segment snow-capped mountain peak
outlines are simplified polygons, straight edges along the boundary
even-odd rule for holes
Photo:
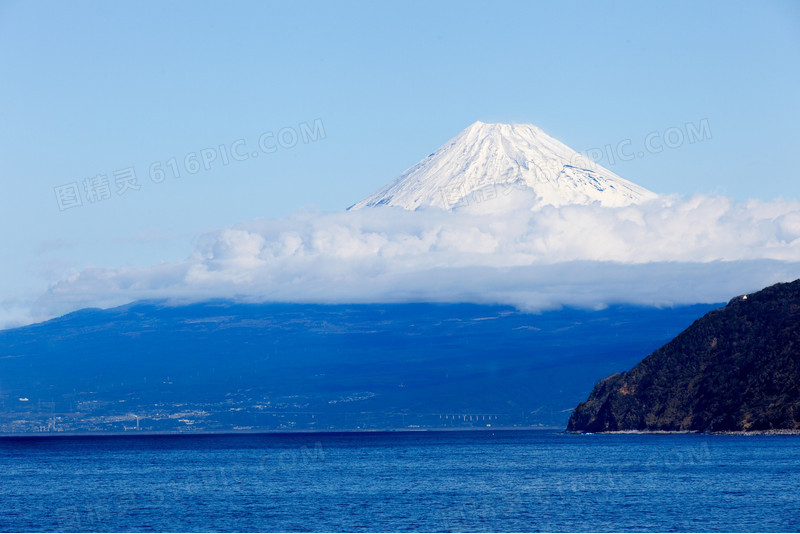
[[[355,204],[350,209],[387,205],[412,210],[427,206],[433,206],[448,210],[472,202],[510,195],[517,191],[532,191],[538,199],[537,205],[589,204],[596,201],[605,206],[620,206],[655,198],[655,194],[618,176],[548,135],[533,125],[521,124],[484,123],[479,121],[471,125],[445,144],[375,193]]]

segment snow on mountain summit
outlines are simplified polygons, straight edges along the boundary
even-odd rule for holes
[[[433,206],[448,210],[467,204],[509,196],[522,191],[533,192],[541,205],[589,204],[596,201],[605,206],[622,206],[654,198],[655,194],[618,176],[548,135],[535,126],[526,124],[491,124],[476,122],[378,191],[354,205],[350,209],[387,205],[413,210],[428,206]]]

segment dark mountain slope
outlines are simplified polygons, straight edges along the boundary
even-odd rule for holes
[[[753,294],[733,299],[726,307],[709,312],[672,341],[649,356],[630,371],[612,375],[597,383],[587,401],[578,405],[568,422],[568,431],[596,432],[636,430],[659,431],[753,431],[800,428],[800,279],[791,283],[777,284]]]
[[[45,323],[0,332],[0,433],[43,431],[102,432],[136,428],[156,431],[374,428],[539,425],[564,425],[573,406],[590,391],[596,377],[630,365],[674,336],[713,306],[705,305],[666,309],[615,306],[599,311],[567,309],[527,315],[509,307],[460,304],[368,304],[362,305],[250,304],[217,301],[174,307],[158,302],[142,302],[107,310],[83,310]]]

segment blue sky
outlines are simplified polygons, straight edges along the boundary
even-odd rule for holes
[[[161,3],[0,1],[0,235],[1,292],[8,308],[36,296],[53,283],[88,266],[139,267],[179,260],[191,254],[201,233],[258,217],[283,218],[308,205],[325,212],[339,211],[372,192],[475,121],[533,123],[579,152],[629,140],[639,148],[649,134],[706,122],[712,135],[698,143],[685,143],[624,162],[599,161],[620,175],[659,193],[726,195],[735,199],[800,198],[800,182],[795,164],[800,147],[800,5],[796,2],[677,2],[668,4],[628,2],[357,2]],[[222,166],[220,157],[200,172],[154,183],[147,172],[154,163],[183,162],[187,155],[243,140],[250,151],[265,132],[295,131],[318,120],[325,137]],[[100,175],[111,177],[111,198],[60,211],[53,188]],[[135,168],[139,189],[117,194],[113,172]]]

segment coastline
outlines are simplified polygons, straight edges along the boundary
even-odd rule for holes
[[[667,435],[684,434],[713,435],[752,436],[777,435],[800,435],[800,429],[770,429],[768,430],[740,431],[709,431],[677,430],[673,431],[665,430],[625,430],[596,432],[570,431],[564,432],[570,434],[602,435],[605,434],[639,434],[654,435],[663,434]]]
[[[497,431],[543,431],[560,433],[564,431],[559,427],[529,426],[531,427],[511,426],[507,427],[475,427],[453,428],[395,428],[373,429],[349,429],[291,430],[232,430],[185,432],[164,431],[96,432],[50,432],[28,433],[0,433],[0,440],[11,439],[50,438],[114,437],[177,437],[181,436],[192,437],[233,436],[274,435],[329,435],[338,434],[425,433],[448,432],[468,432],[485,433]]]
[[[422,428],[345,429],[295,430],[236,430],[181,432],[170,431],[90,432],[50,432],[28,433],[0,433],[0,440],[51,438],[100,438],[123,437],[145,438],[150,437],[192,437],[278,435],[323,435],[346,434],[395,434],[469,432],[481,433],[517,431],[534,431],[576,435],[681,435],[685,434],[700,435],[755,436],[800,435],[800,429],[778,429],[747,431],[727,431],[711,432],[688,430],[627,430],[592,432],[564,430],[560,427],[543,427],[537,426],[527,427],[512,426],[504,427]]]

